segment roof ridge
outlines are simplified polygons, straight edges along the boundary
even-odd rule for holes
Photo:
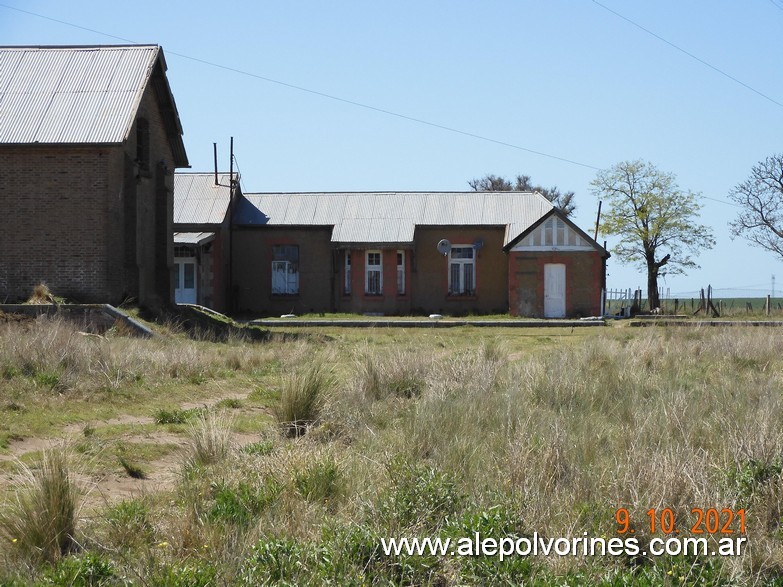
[[[88,45],[0,45],[0,50],[11,49],[22,50],[26,49],[45,50],[82,49],[116,49],[121,48],[125,49],[130,48],[159,48],[161,45],[152,43],[146,44],[129,43],[127,44]]]
[[[375,191],[307,191],[301,192],[295,191],[291,192],[279,191],[255,192],[242,192],[246,195],[295,195],[299,196],[316,195],[320,196],[325,195],[357,195],[418,194],[447,195],[475,195],[479,196],[492,195],[538,195],[542,197],[540,193],[533,191],[495,191],[491,192],[477,191],[443,191],[421,190],[377,190]]]

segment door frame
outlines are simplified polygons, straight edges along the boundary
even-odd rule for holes
[[[198,304],[198,265],[196,257],[175,257],[174,260],[175,270],[177,273],[177,278],[175,283],[181,287],[175,287],[175,303],[189,303]],[[183,301],[177,298],[179,293],[190,290],[189,287],[186,291],[184,287],[184,266],[187,264],[193,264],[193,301]]]

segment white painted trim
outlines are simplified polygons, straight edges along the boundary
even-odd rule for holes
[[[365,251],[365,295],[383,295],[383,250],[374,249]],[[369,291],[369,276],[371,270],[379,272],[379,291],[371,293]],[[369,258],[370,254],[375,254],[376,252],[379,256],[379,265],[369,265]]]
[[[582,252],[591,252],[595,251],[595,247],[590,246],[527,246],[517,245],[511,249],[511,252],[532,251],[548,252],[555,251]]]

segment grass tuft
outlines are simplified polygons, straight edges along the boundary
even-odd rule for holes
[[[221,411],[204,413],[189,423],[188,431],[191,443],[191,461],[195,464],[201,466],[214,464],[223,460],[229,455],[231,444],[231,431],[234,420],[233,416]]]
[[[64,448],[54,448],[43,451],[40,460],[35,469],[22,464],[22,478],[18,485],[16,497],[0,514],[0,532],[27,559],[52,563],[64,556],[77,550],[77,544],[75,539],[76,515],[79,498],[79,492],[71,476],[67,454]]]
[[[317,361],[308,367],[303,372],[291,374],[284,379],[279,405],[274,408],[274,414],[285,435],[289,437],[298,437],[304,434],[309,426],[317,422],[326,397],[334,385],[334,377],[332,372]]]

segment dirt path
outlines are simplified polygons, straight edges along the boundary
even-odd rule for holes
[[[174,449],[157,459],[143,463],[146,478],[140,479],[131,477],[120,468],[101,471],[91,474],[77,474],[77,481],[85,491],[84,505],[88,510],[121,500],[173,489],[176,485],[189,444],[186,434],[171,432],[164,429],[151,431],[147,429],[135,431],[131,428],[117,439],[130,445],[134,443],[151,443],[161,445],[174,445]],[[11,462],[22,458],[26,455],[59,446],[70,445],[85,438],[84,429],[87,424],[97,432],[102,428],[121,425],[143,426],[155,423],[153,418],[125,414],[107,420],[75,423],[63,427],[61,436],[45,438],[32,437],[10,442],[9,453],[0,455],[0,462]],[[250,392],[228,393],[197,402],[187,402],[180,405],[180,409],[210,408],[225,399],[246,400]],[[259,434],[232,433],[232,443],[239,447],[259,440]],[[7,489],[18,478],[18,471],[8,470],[0,475],[0,491]],[[236,411],[248,413],[269,413],[266,409],[253,406],[245,406]]]

